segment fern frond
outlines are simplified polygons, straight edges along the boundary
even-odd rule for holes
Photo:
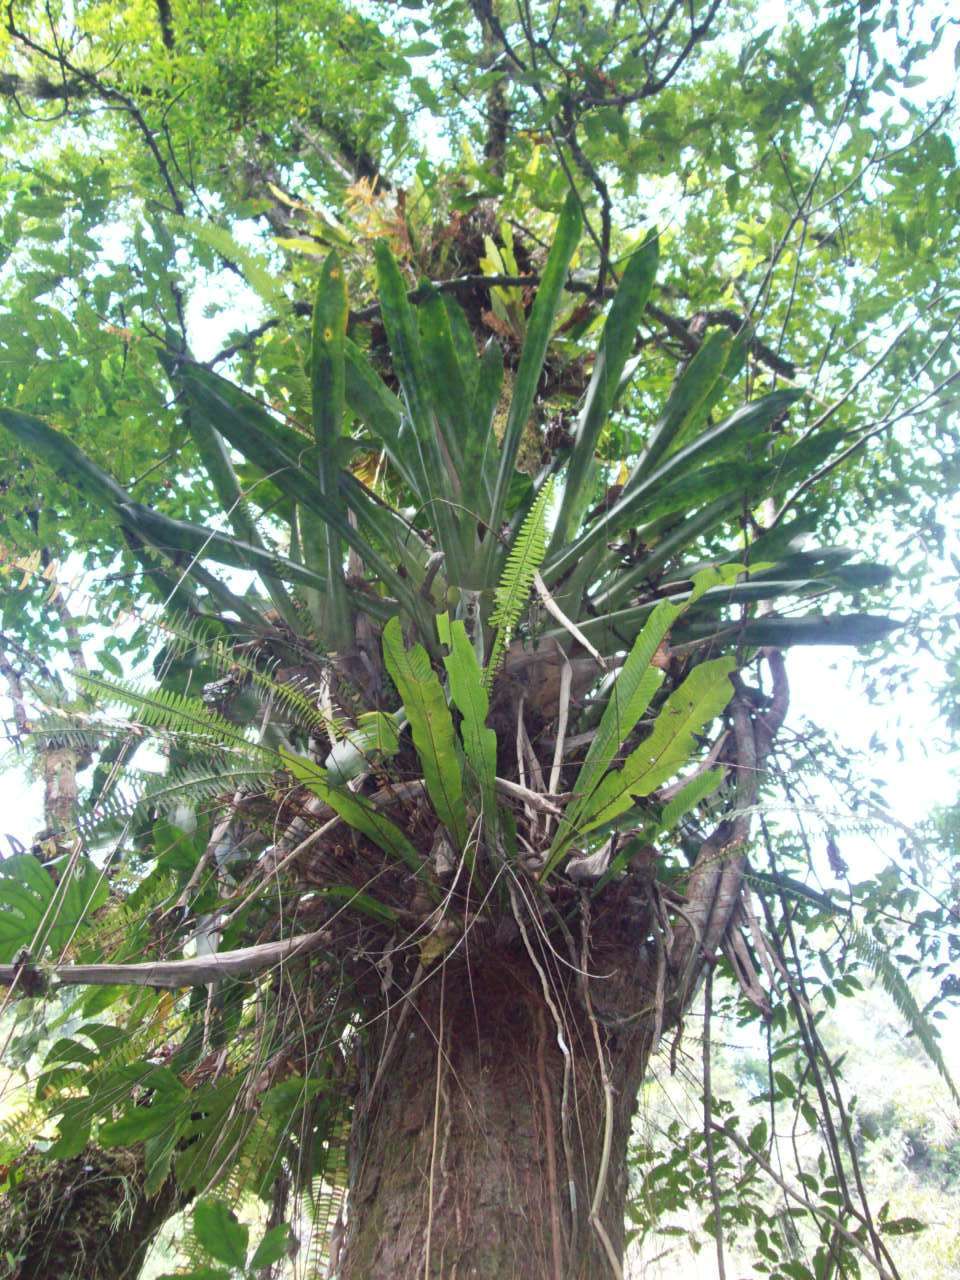
[[[553,491],[552,477],[542,488],[523,522],[508,556],[495,596],[495,601],[490,623],[496,630],[489,662],[484,674],[485,684],[489,687],[509,644],[530,595],[535,575],[543,561],[547,550],[546,518]]]
[[[301,675],[280,682],[273,674],[278,664],[276,659],[258,662],[252,659],[241,643],[215,631],[207,621],[175,616],[172,620],[159,619],[156,628],[166,636],[175,656],[182,656],[189,652],[196,652],[206,657],[214,668],[225,674],[230,671],[238,672],[253,684],[264,701],[268,698],[294,722],[310,734],[325,733],[333,740],[340,740],[349,730],[345,723],[324,711],[320,705],[321,690],[316,683]]]
[[[32,725],[30,735],[32,744],[41,749],[58,743],[79,750],[96,748],[101,745],[104,739],[110,737],[115,731],[111,724],[82,713],[71,713],[58,710],[53,710],[42,713]]]
[[[49,1119],[48,1115],[35,1100],[30,1100],[10,1111],[0,1122],[0,1159],[7,1164],[28,1148],[36,1139]]]
[[[108,701],[129,707],[135,712],[139,723],[147,728],[157,728],[179,734],[190,734],[214,741],[247,746],[252,750],[257,749],[239,728],[211,709],[200,699],[162,688],[147,688],[138,683],[110,680],[98,675],[88,674],[82,677],[83,684]]]
[[[857,956],[868,965],[884,990],[889,996],[949,1089],[955,1101],[960,1105],[960,1095],[945,1062],[938,1040],[937,1032],[918,1004],[902,971],[891,958],[887,948],[876,939],[854,925],[851,930],[852,945]]]
[[[173,875],[157,876],[141,883],[137,890],[136,906],[131,905],[127,899],[120,897],[112,897],[96,918],[82,922],[77,930],[72,943],[72,950],[75,955],[82,955],[88,946],[95,948],[98,954],[106,960],[115,958],[116,954],[110,947],[111,939],[128,940],[154,909],[167,905],[172,895],[178,890]]]
[[[274,770],[269,764],[251,764],[228,768],[211,766],[208,761],[207,767],[185,766],[160,776],[140,774],[141,786],[132,796],[107,796],[92,814],[83,816],[78,820],[77,829],[87,842],[93,842],[100,831],[119,822],[124,823],[151,808],[170,813],[183,804],[201,806],[242,788],[245,792],[268,791],[274,789]]]

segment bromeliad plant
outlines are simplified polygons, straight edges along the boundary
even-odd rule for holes
[[[348,1179],[324,1157],[345,1111],[329,1105],[333,1078],[352,1077],[350,1208],[341,1277],[448,1274],[460,1261],[472,1274],[592,1277],[617,1268],[623,1247],[623,1168],[630,1112],[652,1050],[688,1007],[704,971],[723,956],[756,996],[750,951],[760,934],[742,899],[751,816],[788,695],[781,648],[796,643],[867,643],[888,634],[885,617],[795,612],[799,600],[883,584],[887,575],[840,548],[801,547],[802,522],[767,518],[842,442],[830,427],[794,432],[803,392],[780,388],[736,404],[753,335],[709,332],[615,480],[596,456],[637,372],[636,336],[654,285],[658,247],[652,235],[627,259],[600,333],[572,434],[547,449],[538,424],[539,398],[581,221],[574,201],[564,207],[510,377],[496,340],[482,348],[450,294],[421,287],[414,306],[388,246],[378,245],[379,311],[390,355],[378,363],[351,326],[343,264],[332,254],[323,268],[311,327],[311,423],[293,421],[182,354],[163,357],[224,520],[201,528],[142,505],[52,426],[11,408],[0,425],[110,513],[165,601],[186,610],[186,622],[168,621],[167,671],[182,679],[186,644],[196,671],[217,668],[203,698],[97,678],[88,685],[176,743],[177,768],[122,815],[143,856],[163,850],[153,879],[174,901],[149,936],[153,965],[58,966],[59,980],[189,986],[229,973],[216,998],[197,1000],[170,1032],[179,1071],[151,1066],[150,1083],[118,1120],[116,1087],[64,1103],[108,1140],[141,1136],[136,1123],[165,1107],[147,1145],[149,1187],[173,1173],[187,1193],[225,1176],[223,1125],[263,1195],[281,1166],[303,1185]],[[249,1137],[278,1089],[286,1138],[257,1165]],[[36,903],[2,935],[7,963],[24,944],[37,960]],[[213,811],[213,828],[203,840],[176,837],[161,812]],[[205,940],[205,958],[171,959],[185,917]],[[224,1050],[210,1084],[211,1052],[243,1026],[259,1056]],[[248,1003],[238,982],[282,962],[282,975]],[[60,722],[48,732],[104,734],[104,724]],[[354,458],[379,456],[374,482],[361,480]],[[770,689],[748,684],[748,668],[768,664]],[[516,467],[531,446],[543,463],[532,477]],[[182,1082],[189,1072],[211,1095],[202,1106]],[[531,1239],[507,1225],[515,1217],[538,1226]]]

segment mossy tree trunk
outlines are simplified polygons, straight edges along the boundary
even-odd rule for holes
[[[417,978],[406,1002],[397,1005],[391,1027],[377,1036],[377,1051],[356,1104],[347,1227],[339,1280],[395,1280],[398,1276],[473,1277],[484,1280],[589,1280],[613,1274],[623,1254],[627,1148],[632,1114],[652,1041],[653,1014],[635,1016],[651,1002],[650,966],[644,963],[644,923],[611,910],[609,922],[595,921],[587,955],[569,934],[570,954],[561,955],[529,935],[496,940],[471,955],[468,938],[458,953]]]
[[[10,1189],[0,1199],[0,1264],[13,1259],[10,1280],[136,1280],[150,1245],[163,1223],[180,1207],[181,1199],[171,1179],[154,1198],[145,1195],[143,1160],[137,1151],[129,1149],[110,1151],[90,1147],[76,1157],[48,1163],[38,1154],[28,1153],[17,1164]]]

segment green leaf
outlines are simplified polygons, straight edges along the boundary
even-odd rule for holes
[[[916,1218],[907,1216],[897,1219],[890,1219],[881,1224],[880,1230],[883,1235],[900,1236],[914,1234],[927,1230],[929,1225]]]
[[[707,771],[688,782],[662,809],[658,824],[659,830],[664,832],[672,830],[684,816],[716,790],[724,780],[725,772],[721,766]]]
[[[311,353],[312,418],[320,498],[325,514],[303,513],[300,530],[305,560],[326,578],[326,589],[320,593],[308,592],[307,603],[319,638],[335,652],[345,652],[354,642],[353,616],[345,579],[343,541],[330,519],[334,514],[340,523],[347,524],[338,482],[340,466],[339,449],[345,401],[344,348],[348,311],[346,285],[342,263],[334,250],[324,263],[314,305]]]
[[[625,491],[610,509],[598,517],[578,539],[549,560],[545,574],[548,582],[575,566],[590,547],[599,542],[608,540],[619,531],[640,521],[648,507],[656,501],[665,484],[678,476],[689,482],[706,463],[722,454],[728,454],[761,436],[803,393],[798,390],[785,390],[772,393],[743,407],[715,426],[708,429],[674,453],[662,464]],[[707,493],[703,496],[710,499],[714,494]]]
[[[342,538],[386,584],[400,602],[405,603],[413,616],[417,616],[417,604],[409,588],[389,563],[351,526],[339,506],[324,495],[317,477],[309,473],[305,464],[315,458],[317,445],[305,437],[282,427],[255,401],[227,382],[193,365],[180,376],[192,398],[201,406],[225,437],[253,463],[267,473],[275,476],[283,491],[316,514]],[[300,576],[289,578],[321,591],[325,590],[325,580],[319,573],[299,566]],[[375,598],[367,593],[358,591],[353,598],[358,607],[369,609]],[[291,563],[275,557],[284,567]],[[285,567],[282,576],[290,576]]]
[[[619,387],[619,383],[654,282],[659,256],[659,242],[655,234],[629,259],[610,309],[596,355],[592,374],[578,422],[573,446],[566,470],[563,498],[552,542],[553,547],[561,547],[568,541],[591,494],[595,448]]]
[[[487,479],[484,460],[493,435],[491,423],[485,419],[483,411],[477,412],[476,393],[480,364],[473,349],[473,340],[461,310],[447,298],[435,291],[431,291],[418,309],[420,338],[433,410],[441,431],[444,449],[452,464],[452,494],[462,508],[458,516],[464,545],[468,547],[478,520],[487,518],[490,494],[485,491]],[[451,316],[458,316],[466,331],[455,342]]]
[[[212,482],[222,509],[238,539],[269,555],[246,497],[241,487],[223,437],[205,414],[193,412],[187,407],[184,414],[186,425],[194,441],[203,464]],[[296,626],[296,617],[293,603],[278,577],[261,569],[261,576],[275,606],[290,626]],[[169,356],[163,353],[161,359],[172,381],[176,382],[176,368]]]
[[[681,612],[680,606],[664,600],[658,604],[637,638],[612,687],[597,730],[573,787],[576,798],[570,814],[578,814],[588,802],[601,777],[609,766],[621,744],[632,731],[662,683],[663,673],[650,664],[658,647]]]
[[[201,1246],[216,1260],[236,1268],[245,1268],[249,1227],[239,1223],[232,1212],[223,1201],[206,1199],[197,1202],[193,1211],[193,1221],[194,1233]]]
[[[247,282],[256,293],[271,305],[282,305],[285,301],[283,290],[283,279],[273,271],[268,259],[239,243],[227,228],[189,217],[177,217],[167,213],[166,218],[170,225],[211,248],[222,257],[239,266]]]
[[[279,1261],[287,1253],[292,1238],[289,1224],[282,1223],[267,1231],[250,1260],[249,1269],[253,1271],[268,1267]]]
[[[338,741],[324,762],[329,782],[337,785],[343,785],[381,760],[391,758],[399,749],[398,722],[402,713],[393,716],[377,711],[360,714],[356,728],[347,728],[342,739]]]
[[[631,806],[634,797],[648,795],[682,768],[695,750],[695,735],[725,708],[733,695],[733,689],[728,677],[736,665],[735,657],[730,656],[703,663],[695,668],[681,685],[669,697],[660,711],[649,735],[629,756],[620,770],[605,776],[590,799],[578,812],[581,830],[586,832],[609,821]]]
[[[686,621],[677,637],[685,642],[708,639],[715,636],[754,647],[787,647],[795,645],[828,645],[861,646],[882,642],[904,624],[885,616],[866,614],[832,614],[785,618],[769,615],[744,622],[728,624]]]
[[[0,860],[0,962],[11,963],[22,948],[29,949],[35,962],[45,947],[56,954],[70,940],[79,924],[107,901],[110,884],[90,860],[82,855],[67,872],[60,859],[55,866],[62,876],[61,883],[56,884],[51,874],[33,855],[17,854]]]
[[[356,889],[350,885],[328,885],[319,891],[322,897],[342,901],[348,907],[376,920],[392,924],[398,920],[397,912],[371,895]]]
[[[72,486],[78,486],[116,512],[122,524],[154,547],[170,555],[181,552],[261,573],[265,580],[273,576],[323,588],[324,580],[303,567],[261,548],[214,531],[174,519],[134,501],[111,477],[94,463],[63,433],[28,415],[0,410],[0,425],[12,432],[18,440],[60,474]]]
[[[495,630],[494,642],[485,673],[485,683],[489,687],[509,645],[515,628],[529,599],[535,575],[543,561],[547,549],[546,518],[553,491],[552,477],[542,488],[530,509],[512,545],[497,588],[490,624]]]
[[[661,417],[652,430],[644,453],[627,482],[626,490],[631,492],[674,446],[676,441],[691,424],[702,420],[709,410],[709,403],[719,385],[721,392],[725,384],[722,379],[725,374],[732,343],[728,335],[722,331],[714,330],[705,339],[672,389]]]
[[[451,696],[462,717],[460,729],[466,758],[478,787],[485,824],[489,830],[495,830],[497,814],[495,788],[497,741],[495,731],[485,725],[489,704],[481,666],[462,621],[449,619],[446,614],[437,616],[439,640],[450,649],[444,660],[450,683]]]
[[[577,196],[571,191],[567,197],[529,319],[526,338],[517,371],[509,410],[500,449],[500,459],[491,507],[490,526],[495,532],[500,526],[523,430],[530,416],[552,330],[554,318],[561,299],[570,262],[579,242],[581,231],[581,217]]]
[[[437,675],[432,669],[425,649],[418,644],[408,651],[404,646],[400,624],[395,617],[386,624],[383,634],[383,650],[387,669],[401,697],[423,772],[427,790],[438,816],[462,848],[466,840],[466,816],[462,786],[462,777],[452,718]]]
[[[903,972],[884,945],[854,924],[850,928],[854,952],[870,966],[881,985],[893,1002],[928,1057],[944,1081],[956,1103],[960,1106],[960,1093],[944,1058],[935,1027],[928,1019],[919,1004]]]
[[[470,400],[461,362],[454,345],[447,311],[441,294],[434,289],[430,289],[425,300],[417,308],[420,344],[423,358],[427,389],[436,419],[441,428],[444,444],[452,463],[455,484],[466,483],[470,478],[465,471],[465,447],[475,433],[473,421],[467,410]],[[481,456],[473,444],[471,451]]]
[[[418,875],[422,875],[424,860],[400,829],[359,795],[331,783],[324,772],[311,761],[281,749],[280,754],[287,769],[301,782],[317,795],[351,826],[365,835],[388,854],[404,862]]]
[[[404,422],[402,403],[384,383],[364,354],[351,340],[347,339],[344,346],[345,360],[345,387],[346,399],[351,409],[379,440],[396,470],[421,500],[425,500],[428,491],[415,435]]]
[[[184,1112],[183,1103],[156,1103],[149,1106],[131,1106],[118,1120],[101,1125],[98,1138],[105,1147],[128,1146],[174,1129]]]
[[[446,557],[448,581],[461,585],[465,561],[460,533],[460,521],[449,504],[450,492],[458,489],[455,470],[443,462],[437,436],[429,385],[417,328],[402,276],[385,239],[379,239],[375,246],[382,319],[388,335],[395,371],[401,385],[408,413],[418,445],[425,491],[421,496],[431,507],[430,517]]]
[[[563,857],[578,833],[578,826],[587,812],[595,817],[596,809],[592,799],[616,753],[649,705],[664,678],[662,672],[651,664],[660,644],[683,613],[709,590],[720,583],[732,581],[742,570],[742,566],[724,565],[706,569],[694,575],[690,596],[677,604],[667,600],[658,602],[644,624],[612,687],[598,727],[573,787],[576,798],[568,807],[558,826],[542,876],[546,878]]]
[[[0,409],[0,425],[9,432],[30,452],[39,457],[71,485],[79,487],[106,506],[117,507],[131,500],[123,488],[83,453],[65,433],[54,430],[45,422],[31,415],[15,411]]]

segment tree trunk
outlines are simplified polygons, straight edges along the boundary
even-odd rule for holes
[[[9,1189],[0,1200],[0,1259],[12,1259],[11,1280],[136,1280],[148,1248],[160,1227],[181,1206],[181,1197],[171,1179],[153,1199],[145,1196],[142,1156],[133,1150],[106,1151],[90,1146],[78,1156],[52,1163],[30,1152],[18,1161]]]
[[[394,1011],[391,1027],[377,1036],[377,1058],[356,1101],[346,1237],[339,1280],[394,1280],[398,1277],[488,1278],[498,1280],[588,1280],[618,1274],[624,1246],[625,1158],[632,1116],[651,1041],[652,1015],[636,1013],[652,1006],[644,954],[646,929],[637,938],[637,918],[623,917],[622,902],[602,918],[594,922],[589,957],[582,956],[568,934],[569,953],[562,956],[537,943],[529,921],[526,934],[471,956],[468,938],[446,964],[438,962]],[[587,983],[577,969],[594,975]]]

